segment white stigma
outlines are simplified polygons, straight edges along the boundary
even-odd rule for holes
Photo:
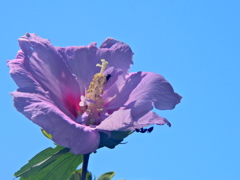
[[[102,63],[102,65],[99,64],[95,65],[101,67],[100,74],[101,75],[102,75],[106,68],[108,63],[105,59],[101,59]]]

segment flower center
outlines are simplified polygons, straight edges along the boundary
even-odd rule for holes
[[[103,74],[106,68],[108,63],[106,60],[102,59],[102,63],[101,65],[99,64],[95,65],[101,67],[100,73],[95,74],[92,81],[89,86],[89,89],[87,90],[85,98],[86,98],[85,101],[88,102],[86,106],[85,104],[84,107],[80,102],[80,106],[83,111],[88,113],[89,114],[89,118],[87,122],[86,121],[86,125],[96,124],[98,123],[97,121],[99,118],[100,113],[103,109],[103,107],[104,103],[102,99],[103,89],[106,82],[106,76]]]

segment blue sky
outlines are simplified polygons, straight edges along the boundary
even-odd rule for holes
[[[131,180],[192,180],[213,179],[224,180],[228,179],[235,180],[240,179],[239,169],[240,165],[240,112],[239,108],[240,76],[239,70],[240,64],[240,22],[240,1],[206,0],[185,0],[179,1],[175,0],[109,1],[82,1],[78,0],[58,1],[32,1],[22,0],[20,1],[3,1],[0,8],[1,40],[0,46],[1,52],[1,74],[0,87],[1,101],[0,105],[1,113],[1,128],[0,135],[2,144],[0,156],[1,162],[1,179],[13,179],[13,173],[16,171],[37,153],[54,144],[41,134],[40,128],[15,110],[9,92],[14,91],[17,87],[8,74],[9,70],[6,66],[6,60],[14,59],[19,47],[16,39],[28,32],[32,32],[44,38],[50,39],[55,46],[87,45],[91,42],[97,42],[99,46],[108,37],[115,38],[130,45],[134,53],[134,64],[131,68],[131,72],[140,71],[156,72],[164,76],[172,85],[177,93],[183,96],[182,102],[172,111],[154,111],[166,118],[172,123],[172,127],[162,126],[155,126],[152,134],[145,134],[135,133],[126,139],[127,144],[118,146],[113,150],[105,148],[90,157],[89,170],[97,176],[108,171],[117,171],[114,180],[124,179]]]

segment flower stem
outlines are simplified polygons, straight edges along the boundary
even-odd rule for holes
[[[87,170],[88,163],[89,159],[90,153],[88,154],[84,154],[83,157],[82,169],[82,173],[81,180],[86,180]]]

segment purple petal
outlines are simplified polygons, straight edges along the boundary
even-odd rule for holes
[[[146,113],[146,114],[139,116],[132,117],[131,109],[126,109],[124,110],[120,110],[116,111],[106,119],[99,125],[95,128],[99,130],[116,131],[131,131],[137,129],[138,129],[149,126],[150,125],[155,125],[153,124],[161,125],[168,124],[170,127],[170,123],[164,118],[159,116],[155,113],[151,111]]]
[[[23,114],[29,119],[33,122],[41,127],[53,136],[52,140],[59,145],[70,148],[70,151],[76,154],[84,154],[94,152],[98,147],[100,139],[98,131],[82,125],[76,123],[62,112],[47,99],[43,96],[36,94],[32,93],[32,94],[20,92],[16,91],[10,94],[13,96],[14,104],[17,110]]]
[[[85,95],[85,91],[88,89],[89,85],[92,80],[94,75],[98,72],[100,72],[100,68],[95,65],[102,62],[100,60],[96,58],[96,54],[97,50],[96,43],[92,43],[88,46],[74,46],[63,48],[58,47],[57,49],[64,59],[73,74],[75,74],[77,79],[76,79],[79,85],[79,90],[80,88],[81,95]]]
[[[105,106],[108,110],[108,107],[112,108],[113,110],[114,106],[112,103],[110,106],[107,104],[112,101],[120,92],[121,90],[124,86],[126,81],[123,75],[123,74],[122,70],[118,69],[109,68],[105,73],[110,74],[111,76],[107,82],[105,83],[104,92],[102,97],[105,104]],[[119,107],[118,104],[117,107]]]
[[[149,126],[150,125],[156,124],[157,125],[161,125],[168,124],[166,125],[171,126],[170,122],[167,119],[160,116],[155,113],[156,112],[149,111],[149,112],[142,116],[140,116],[133,118],[134,123],[133,124],[136,130],[137,129],[138,129]]]
[[[14,80],[19,88],[20,88],[22,92],[27,92],[38,93],[43,95],[46,94],[46,93],[35,79],[26,69],[24,66],[24,59],[15,59],[7,62],[10,69],[10,74],[11,76]],[[22,50],[18,53],[18,57],[21,57],[23,54]]]
[[[113,67],[115,69],[122,69],[124,75],[128,72],[129,68],[132,63],[132,56],[133,54],[130,47],[124,43],[113,39],[108,37],[99,48],[96,47],[96,43],[92,43],[88,46],[73,46],[65,48],[57,48],[59,52],[62,56],[73,74],[75,74],[80,87],[80,91],[82,96],[88,88],[91,81],[92,81],[94,74],[100,72],[100,68],[95,65],[101,63],[100,59],[105,59],[108,63],[109,68]]]
[[[21,51],[19,51],[17,55],[17,58],[22,58],[20,59],[16,59],[8,61],[8,65],[10,69],[10,74],[18,86],[18,91],[21,92],[35,93],[38,94],[45,96],[46,98],[50,100],[51,98],[50,99],[51,94],[43,89],[41,85],[37,82],[33,75],[26,69],[25,64],[24,57],[25,57],[23,52]],[[63,103],[58,103],[58,107],[67,115],[70,117],[73,117],[71,113],[69,111],[64,105]],[[53,97],[52,100],[57,99]]]
[[[124,107],[124,109],[131,109],[131,112],[133,119],[137,119],[143,116],[147,113],[153,109],[153,103],[151,101],[147,101],[140,99],[139,100],[133,101]]]
[[[131,64],[133,64],[132,58],[133,54],[133,53],[131,49],[128,45],[124,43],[119,41],[112,38],[107,38],[102,44],[98,50],[96,55],[102,59],[104,59],[109,62],[108,67],[113,67],[116,69],[120,69],[123,71],[123,75],[125,75],[129,70]]]
[[[114,107],[118,104],[119,107],[124,105],[128,107],[132,102],[138,101],[142,103],[147,102],[145,103],[152,102],[154,106],[158,109],[163,110],[168,110],[172,109],[176,106],[175,105],[179,103],[182,97],[175,93],[172,87],[169,82],[164,79],[161,75],[155,73],[147,72],[139,72],[135,73],[132,73],[126,78],[126,82],[124,87],[122,89],[118,96],[111,101],[108,105],[109,106],[114,106]],[[152,108],[148,109],[151,110]]]
[[[176,104],[180,103],[180,101],[182,97],[176,93],[174,91],[172,87],[169,82],[164,79],[161,75],[155,73],[147,72],[141,72],[141,74],[139,73],[135,73],[136,74],[142,78],[141,81],[136,88],[132,91],[129,100],[125,103],[131,102],[134,100],[140,100],[152,101],[154,105],[157,109],[164,110],[170,110],[175,108]],[[134,73],[133,74],[129,75],[131,77]],[[138,78],[140,77],[135,77]]]
[[[131,130],[133,125],[133,121],[131,115],[131,109],[126,109],[128,110],[120,110],[116,111],[107,118],[99,125],[95,128],[99,130],[116,131],[124,131]]]
[[[54,46],[53,47],[49,40],[43,39],[34,34],[27,33],[26,35],[19,38],[19,44],[21,48],[24,53],[24,66],[27,72],[32,75],[43,89],[49,93],[51,97],[57,105],[61,108],[62,104],[75,116],[78,114],[74,111],[75,107],[79,103],[80,99],[80,94],[79,87],[74,75],[71,73],[63,59]]]

